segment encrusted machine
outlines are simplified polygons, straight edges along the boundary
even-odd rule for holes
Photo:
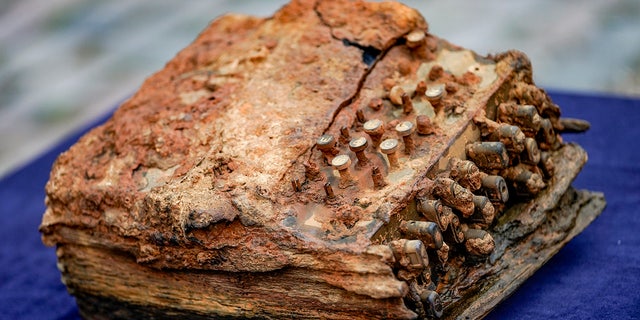
[[[86,318],[193,317],[324,318],[328,319],[482,317],[517,287],[601,212],[605,203],[602,194],[574,190],[570,185],[588,158],[579,145],[563,143],[559,133],[587,131],[586,121],[560,118],[560,108],[533,82],[531,65],[525,54],[514,51],[484,57],[430,34],[423,18],[414,10],[397,3],[294,1],[268,19],[229,15],[214,21],[194,42],[156,74],[103,125],[93,130],[56,161],[47,188],[47,209],[41,227],[45,244],[56,245],[62,277]]]

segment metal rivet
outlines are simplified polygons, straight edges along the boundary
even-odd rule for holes
[[[472,229],[465,225],[461,228],[464,234],[465,239],[473,239],[477,241],[468,241],[465,243],[465,247],[469,253],[473,255],[484,256],[491,254],[495,247],[495,242],[491,234],[484,230],[476,229]]]
[[[374,166],[372,169],[372,179],[374,184],[374,188],[379,189],[387,185],[387,184],[384,179],[380,170],[378,167]]]
[[[441,299],[437,292],[428,290],[426,290],[419,296],[422,302],[428,317],[431,318],[438,318],[442,317],[444,309],[442,303]]]
[[[458,217],[459,216],[453,215],[451,216],[450,227],[450,231],[453,236],[455,242],[458,243],[463,243],[465,240],[464,232],[462,231],[460,221]]]
[[[427,86],[425,81],[420,81],[416,86],[413,97],[417,97],[420,98],[424,97],[427,90]]]
[[[425,95],[430,103],[435,106],[440,104],[441,100],[444,98],[446,91],[443,85],[439,85],[435,86],[432,86],[427,89],[425,93]]]
[[[364,131],[371,137],[374,149],[377,149],[380,144],[382,136],[384,133],[384,122],[378,119],[371,119],[364,123],[363,126]]]
[[[350,135],[349,128],[345,126],[342,126],[340,130],[340,139],[341,144],[345,144],[351,139]]]
[[[543,150],[547,150],[551,149],[556,141],[555,133],[551,122],[549,119],[543,118],[541,121],[541,126],[540,131],[538,134],[538,140],[542,143],[538,146]]]
[[[424,44],[426,35],[424,31],[422,30],[415,30],[407,34],[405,38],[407,47],[411,48],[415,48],[419,47]]]
[[[383,89],[387,91],[391,90],[396,84],[396,81],[391,78],[384,78],[382,82]]]
[[[317,139],[317,144],[319,149],[324,149],[332,147],[335,145],[335,141],[332,135],[326,134]]]
[[[325,194],[326,192],[327,199],[331,199],[335,198],[335,194],[331,185],[330,182],[326,182],[324,186]]]
[[[541,154],[536,141],[532,138],[526,137],[524,144],[525,146],[522,158],[522,161],[525,163],[536,165],[540,162]]]
[[[414,221],[410,220],[408,221],[401,221],[399,228],[402,233],[422,241],[426,245],[430,248],[438,250],[442,247],[443,243],[443,238],[437,224],[433,222],[421,221]]]
[[[305,176],[308,180],[315,181],[322,179],[321,173],[316,163],[311,161],[307,162],[309,163],[304,163],[305,171]]]
[[[418,115],[416,118],[416,125],[418,134],[422,135],[426,135],[433,134],[435,131],[434,125],[432,123],[430,118],[426,115]]]
[[[423,215],[428,220],[436,223],[441,231],[447,230],[452,221],[452,217],[455,215],[450,207],[442,205],[441,200],[428,200],[419,200],[417,204],[417,211]]]
[[[382,141],[380,145],[380,149],[383,154],[386,154],[391,168],[397,168],[399,167],[398,156],[396,152],[398,148],[398,144],[399,144],[397,139],[387,139],[383,141]]]
[[[480,171],[476,164],[471,161],[467,160],[463,160],[454,157],[449,159],[450,176],[453,180],[457,182],[462,186],[472,191],[478,190],[481,186],[481,182],[483,175]]]
[[[552,158],[550,152],[540,152],[540,162],[539,160],[540,165],[539,167],[547,178],[549,178],[553,175],[555,170],[555,166]]]
[[[380,110],[383,106],[383,102],[382,99],[378,98],[375,98],[371,99],[368,105],[370,108],[376,111]]]
[[[366,122],[366,118],[362,109],[358,109],[356,112],[356,115],[358,122],[362,123]]]
[[[336,142],[333,136],[328,134],[320,136],[316,142],[317,147],[324,155],[329,163],[333,158],[339,151],[336,147]]]
[[[411,68],[411,64],[408,60],[404,59],[401,59],[398,64],[398,70],[400,74],[400,75],[404,76],[408,75],[411,71],[412,67]]]
[[[415,131],[415,127],[413,123],[409,121],[404,121],[400,123],[395,127],[396,132],[401,136],[405,145],[405,153],[409,155],[413,153],[415,147],[414,142],[411,134]]]
[[[300,179],[292,179],[291,182],[292,186],[294,191],[297,192],[301,191],[301,184],[299,180]]]
[[[428,75],[429,80],[434,81],[438,79],[444,75],[444,69],[442,66],[435,64],[437,65],[433,65]]]
[[[509,181],[518,195],[527,196],[535,195],[547,186],[540,174],[530,171],[526,165],[520,165],[513,167],[509,167],[501,172],[505,179]]]
[[[413,103],[409,94],[405,93],[401,96],[402,100],[403,110],[404,114],[410,114],[413,110]]]
[[[343,170],[349,167],[351,163],[351,161],[349,156],[345,154],[342,154],[335,157],[334,158],[331,163],[333,167],[337,170]]]
[[[429,260],[425,245],[419,240],[414,240],[400,239],[391,241],[389,244],[396,262],[396,266],[409,271],[420,271],[429,266]]]
[[[402,105],[402,96],[405,92],[403,88],[400,86],[395,86],[390,89],[389,94],[389,99],[393,104],[398,105]]]
[[[509,164],[509,157],[505,145],[501,142],[475,142],[465,146],[467,158],[475,163],[479,167],[486,169],[505,169]]]
[[[495,175],[489,175],[482,178],[482,189],[487,197],[492,201],[506,203],[509,198],[509,193],[508,188],[506,182],[503,177]]]
[[[482,196],[474,195],[473,198],[475,208],[475,212],[471,219],[474,223],[481,225],[483,228],[487,228],[493,221],[495,217],[495,209],[493,205],[486,196]]]
[[[359,166],[363,166],[369,163],[369,159],[367,157],[365,153],[365,149],[366,149],[368,145],[368,140],[364,137],[353,138],[349,143],[349,149],[355,153],[358,160],[358,164]]]
[[[461,212],[466,219],[474,213],[475,205],[473,201],[473,193],[467,189],[463,187],[453,180],[448,178],[440,178],[435,178],[432,192],[434,196],[440,198],[443,203],[456,209]]]
[[[499,105],[497,109],[498,114],[497,119],[503,123],[507,123],[519,126],[522,131],[529,136],[534,136],[540,130],[542,118],[539,115],[534,105],[519,105],[513,102],[506,102]]]
[[[349,156],[345,154],[341,154],[333,158],[331,163],[334,168],[339,171],[341,181],[340,182],[340,188],[344,188],[350,185],[353,180],[351,175],[349,171],[349,167],[351,163],[351,160]]]
[[[460,85],[452,81],[445,83],[445,90],[448,94],[452,94],[456,93],[459,89],[459,87]]]
[[[489,135],[488,139],[491,141],[499,141],[503,142],[508,151],[512,153],[518,154],[522,152],[525,148],[524,144],[526,136],[519,127],[503,123],[500,123],[496,129]]]
[[[408,269],[417,269],[421,270],[424,268],[429,266],[428,257],[426,250],[426,246],[419,240],[407,240],[405,244],[403,252],[408,259]]]

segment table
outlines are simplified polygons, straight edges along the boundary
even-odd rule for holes
[[[589,161],[575,182],[574,187],[604,192],[608,205],[600,217],[565,247],[509,298],[498,306],[487,318],[496,319],[640,319],[640,99],[610,96],[601,94],[583,94],[564,92],[551,92],[552,99],[560,105],[564,116],[586,119],[592,123],[592,129],[583,135],[564,135],[565,141],[576,141],[589,152]],[[51,166],[58,154],[65,150],[90,128],[106,120],[105,116],[90,125],[83,131],[69,137],[38,158],[0,180],[0,319],[78,319],[79,315],[74,301],[61,282],[54,249],[46,247],[41,243],[38,228],[44,209],[44,188]]]

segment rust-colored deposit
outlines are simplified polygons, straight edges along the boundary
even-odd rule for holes
[[[580,146],[562,143],[559,132],[587,130],[587,122],[560,118],[560,109],[532,80],[531,65],[524,54],[514,51],[485,58],[433,35],[419,12],[395,2],[292,1],[268,19],[230,14],[217,19],[160,71],[147,79],[135,95],[123,104],[107,122],[91,131],[57,159],[46,187],[46,209],[40,229],[46,245],[56,246],[63,279],[85,318],[189,317],[328,318],[417,318],[483,316],[594,218],[605,204],[601,195],[573,190],[570,185],[587,158]],[[534,269],[521,266],[535,255]]]

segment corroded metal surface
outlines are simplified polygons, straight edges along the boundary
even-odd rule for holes
[[[465,312],[471,300],[487,301],[473,316],[486,312],[501,299],[492,277],[519,279],[502,288],[507,294],[578,230],[546,224],[571,193],[570,184],[587,160],[581,147],[563,144],[558,132],[585,128],[579,121],[561,120],[559,107],[532,82],[531,65],[524,54],[513,51],[485,58],[429,34],[426,22],[415,11],[396,3],[294,1],[270,19],[230,16],[219,19],[127,101],[105,125],[94,130],[58,159],[47,187],[47,208],[41,228],[45,244],[57,245],[63,279],[78,300],[85,316],[130,315],[141,308],[149,312],[198,316],[334,318],[372,317],[401,318],[456,316]],[[515,273],[508,267],[539,254],[529,242],[533,237],[550,247],[532,267]],[[579,208],[565,212],[574,221]],[[485,290],[493,292],[499,298],[484,298]],[[109,267],[109,259],[119,262],[116,269]],[[91,307],[103,297],[105,305]]]

